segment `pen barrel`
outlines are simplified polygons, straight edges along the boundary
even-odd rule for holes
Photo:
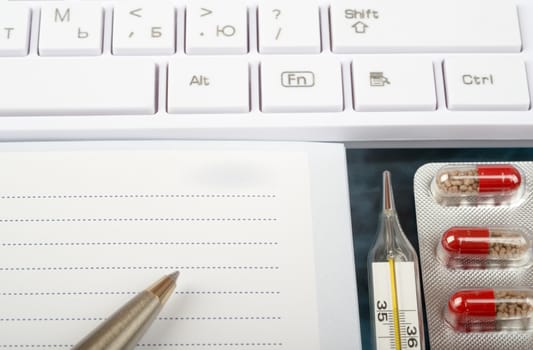
[[[126,350],[134,348],[141,337],[147,329],[159,312],[162,304],[157,296],[149,291],[143,291],[137,295],[100,325],[95,330],[72,348],[76,350]]]

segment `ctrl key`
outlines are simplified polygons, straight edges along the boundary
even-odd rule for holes
[[[477,56],[447,58],[444,63],[444,71],[448,109],[459,111],[524,111],[530,109],[530,98],[525,63],[519,57],[503,56]]]

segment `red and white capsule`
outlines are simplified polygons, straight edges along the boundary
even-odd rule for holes
[[[513,197],[522,188],[522,176],[519,170],[511,164],[500,164],[498,165],[479,165],[457,166],[446,166],[439,170],[435,177],[434,184],[434,194],[443,201],[451,204],[455,201],[464,199],[466,197],[477,197],[488,198],[492,197],[496,199],[509,198]]]
[[[471,290],[462,290],[455,293],[449,298],[444,314],[446,322],[455,330],[461,332],[499,331],[504,330],[528,330],[533,329],[533,290],[525,289],[475,289]]]
[[[496,226],[498,227],[453,227],[444,232],[441,238],[440,244],[437,250],[437,255],[442,262],[449,267],[454,268],[499,267],[515,267],[524,266],[531,263],[532,249],[532,241],[531,234],[525,229],[520,227],[516,227]]]

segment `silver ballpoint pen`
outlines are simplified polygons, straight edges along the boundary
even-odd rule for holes
[[[76,350],[124,350],[133,349],[136,345],[138,341],[149,327],[160,311],[174,290],[180,272],[175,272],[162,278],[145,290],[138,294],[126,304],[112,315],[92,332],[72,348]]]

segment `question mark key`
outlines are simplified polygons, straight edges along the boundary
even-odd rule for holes
[[[297,54],[304,53],[319,53],[321,49],[320,24],[319,15],[319,8],[317,4],[312,2],[290,2],[278,0],[260,3],[258,10],[258,16],[259,52],[264,53],[289,54],[293,53]]]

